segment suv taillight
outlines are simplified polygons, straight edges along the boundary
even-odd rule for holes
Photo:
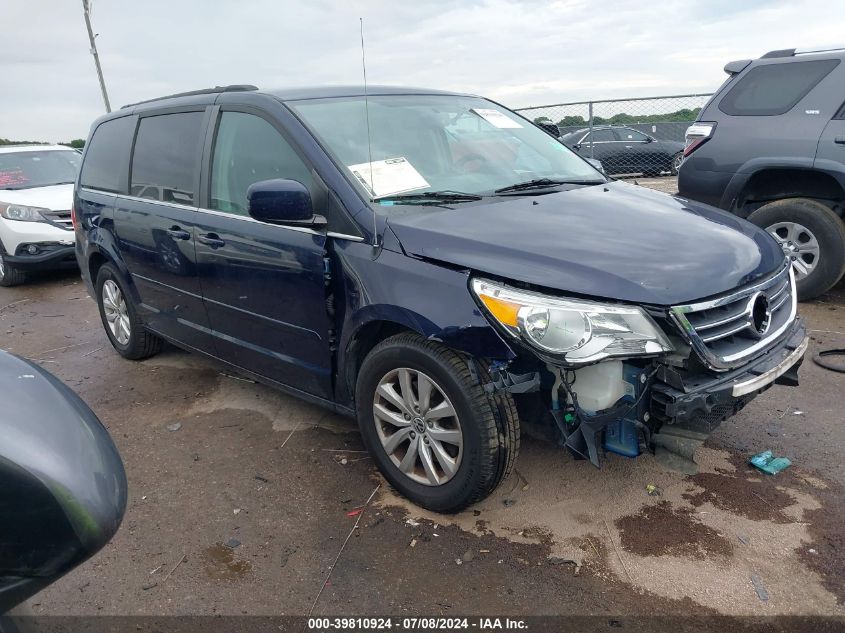
[[[72,228],[73,226],[74,231],[76,231],[78,227],[77,222],[77,217],[74,205],[72,204],[70,209]]]
[[[685,147],[683,153],[684,157],[688,156],[711,138],[716,127],[716,123],[697,122],[689,127],[686,132],[685,139]]]

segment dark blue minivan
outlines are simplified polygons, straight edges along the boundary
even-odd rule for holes
[[[441,512],[456,511],[487,496],[513,468],[522,430],[551,440],[597,466],[608,452],[633,457],[647,450],[668,466],[694,471],[693,451],[720,423],[773,383],[797,384],[797,370],[808,344],[803,323],[797,316],[794,278],[779,246],[763,230],[718,209],[611,180],[530,121],[493,102],[476,96],[407,88],[329,88],[266,92],[247,86],[230,86],[172,96],[128,106],[94,122],[75,191],[73,216],[80,267],[114,348],[127,359],[143,359],[160,351],[163,341],[209,355],[260,381],[358,419],[364,442],[387,481],[417,504]]]

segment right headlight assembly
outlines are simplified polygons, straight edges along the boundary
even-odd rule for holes
[[[592,363],[611,357],[649,356],[673,351],[673,346],[651,317],[637,306],[625,306],[559,298],[517,289],[489,280],[473,279],[471,285],[473,291],[491,317],[513,336],[519,338],[546,355],[562,358],[567,364],[576,365]]]

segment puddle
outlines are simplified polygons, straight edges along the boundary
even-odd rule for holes
[[[239,580],[243,578],[251,571],[252,567],[248,561],[240,560],[236,560],[232,549],[221,543],[218,543],[203,550],[204,569],[208,577],[215,580],[225,580],[230,581]]]

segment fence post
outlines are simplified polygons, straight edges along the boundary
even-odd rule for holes
[[[592,134],[593,128],[593,103],[591,100],[588,104],[589,131],[590,147],[590,159],[594,158],[594,147]]]

